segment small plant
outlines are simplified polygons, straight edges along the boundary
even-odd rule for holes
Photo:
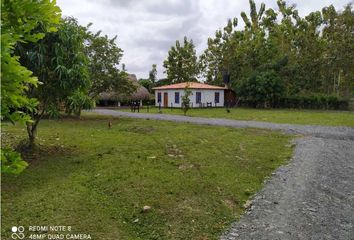
[[[188,98],[192,95],[192,91],[189,89],[189,85],[187,84],[184,90],[184,95],[182,97],[182,109],[184,113],[184,116],[186,116],[186,114],[190,107],[190,98]]]
[[[22,172],[28,165],[27,162],[22,159],[20,153],[17,152],[8,147],[1,149],[1,173],[14,174],[18,174]]]
[[[68,114],[74,113],[75,115],[79,117],[81,114],[81,110],[84,109],[91,109],[94,107],[95,103],[88,95],[81,91],[76,91],[73,95],[68,97],[66,101],[66,110]]]

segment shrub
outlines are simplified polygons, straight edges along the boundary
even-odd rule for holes
[[[277,102],[284,94],[285,90],[283,82],[278,75],[274,70],[267,70],[269,71],[262,72],[255,74],[244,81],[238,86],[237,92],[240,98],[241,102],[247,102],[254,107],[274,107]]]
[[[187,85],[184,90],[184,95],[182,97],[182,109],[184,113],[184,116],[186,116],[186,114],[190,107],[190,98],[188,98],[192,95],[192,91],[190,90],[188,85]]]
[[[336,96],[330,95],[311,95],[309,96],[288,96],[279,98],[274,104],[273,107],[278,108],[287,108],[308,109],[312,109],[335,110],[349,110],[349,100],[341,98]],[[259,103],[253,99],[242,99],[238,102],[240,106],[253,107],[260,107]]]
[[[83,92],[79,91],[76,91],[73,95],[68,97],[66,101],[66,110],[69,114],[73,113],[78,116],[80,116],[82,108],[83,109],[91,109],[94,107],[95,103],[88,95]]]
[[[283,108],[295,108],[312,109],[335,110],[347,110],[349,106],[349,101],[346,99],[331,95],[325,95],[319,94],[321,95],[301,96],[291,96],[283,97],[277,102],[276,107]]]

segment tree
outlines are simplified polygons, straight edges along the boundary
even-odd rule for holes
[[[230,79],[228,86],[237,91],[242,82],[248,83],[257,76],[263,78],[269,70],[274,70],[284,85],[284,95],[293,96],[332,95],[349,98],[354,92],[354,63],[351,59],[354,55],[354,44],[353,26],[354,12],[351,4],[347,5],[342,11],[337,11],[331,6],[310,13],[302,18],[294,5],[288,5],[284,0],[277,0],[278,9],[267,8],[262,3],[258,10],[254,1],[249,0],[250,10],[249,15],[242,11],[241,16],[245,24],[244,29],[234,29],[235,25],[230,19],[223,30],[218,30],[213,38],[208,38],[208,47],[200,57],[203,74],[209,84],[223,85],[225,79]],[[277,70],[269,67],[284,60],[288,63]]]
[[[91,109],[95,106],[95,102],[92,99],[86,92],[79,90],[78,90],[71,95],[66,98],[65,102],[66,103],[65,105],[67,113],[72,114],[70,113],[74,113],[76,116],[80,117],[82,109]]]
[[[60,16],[60,8],[56,6],[55,1],[37,1],[25,0],[20,2],[5,0],[1,2],[1,93],[1,114],[2,118],[7,119],[13,122],[19,120],[28,121],[31,119],[23,111],[17,111],[24,108],[32,109],[37,103],[36,99],[28,98],[25,94],[25,90],[30,86],[36,87],[38,83],[38,79],[25,67],[19,63],[19,58],[14,51],[16,44],[20,43],[36,42],[44,37],[45,33],[56,31],[56,26],[59,22]],[[37,28],[40,24],[41,28]]]
[[[146,88],[149,92],[150,94],[152,91],[153,86],[154,88],[154,83],[150,80],[152,79],[139,79],[139,84]]]
[[[284,94],[284,87],[282,82],[280,78],[274,70],[269,70],[255,74],[244,81],[240,84],[237,92],[240,97],[244,100],[252,103],[258,106],[266,108],[270,107],[274,107],[276,101],[280,99]]]
[[[149,79],[154,85],[157,79],[157,66],[156,64],[152,64],[152,68],[149,72]]]
[[[85,28],[79,26],[76,20],[72,18],[66,18],[61,20],[57,32],[49,33],[42,39],[36,43],[20,44],[17,47],[18,54],[21,54],[20,62],[34,73],[42,84],[35,88],[30,86],[26,92],[28,97],[35,98],[41,103],[32,111],[28,111],[34,122],[27,122],[27,131],[31,147],[34,147],[38,125],[44,114],[50,109],[57,111],[61,103],[65,102],[69,96],[72,96],[75,92],[80,91],[86,93],[90,86],[90,82],[88,77],[87,58],[84,52]]]
[[[25,92],[29,86],[34,87],[38,86],[38,79],[32,75],[32,72],[20,64],[19,59],[14,50],[16,46],[19,42],[24,43],[32,42],[33,43],[43,38],[46,33],[56,31],[56,25],[59,21],[60,17],[60,8],[56,6],[55,1],[47,1],[49,0],[37,1],[26,0],[20,1],[13,1],[5,0],[1,2],[1,119],[13,122],[19,121],[24,122],[28,122],[32,121],[29,115],[23,110],[32,111],[38,103],[36,99],[26,96]],[[5,173],[20,173],[27,166],[26,162],[22,160],[20,154],[14,151],[9,147],[5,147],[1,152],[1,171]],[[40,29],[36,28],[41,25]]]
[[[89,95],[93,100],[101,93],[108,91],[112,91],[118,94],[128,93],[134,90],[132,83],[128,80],[128,75],[125,70],[125,66],[123,63],[123,70],[119,70],[118,66],[119,66],[123,54],[123,50],[117,46],[116,41],[117,36],[111,39],[107,35],[101,36],[101,32],[93,33],[88,30],[91,24],[89,24],[87,29],[85,52],[88,58],[88,63],[89,77],[91,82],[91,86],[89,90]]]
[[[192,91],[189,88],[188,84],[187,84],[184,90],[184,95],[182,97],[182,109],[184,113],[184,116],[186,116],[186,114],[190,107],[190,98],[188,98],[192,95]]]
[[[185,38],[184,36],[183,47],[177,39],[176,44],[169,50],[167,59],[164,61],[163,65],[166,69],[165,73],[167,73],[167,78],[170,84],[173,83],[177,83],[189,81],[197,81],[197,77],[199,73],[199,67],[196,54],[195,47],[192,40],[188,41],[186,36]]]
[[[203,53],[200,58],[200,66],[207,83],[215,85],[219,85],[228,84],[223,80],[223,75],[229,74],[230,70],[230,62],[231,64],[230,53],[232,52],[231,48],[230,39],[233,34],[233,29],[237,26],[238,22],[237,18],[232,19],[234,20],[229,19],[227,24],[224,28],[223,31],[219,30],[215,32],[215,38],[208,38],[208,47]]]

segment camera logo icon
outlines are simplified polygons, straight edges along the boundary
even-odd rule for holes
[[[26,229],[22,226],[13,226],[11,229],[12,234],[11,235],[12,239],[24,239],[25,237],[24,230]]]

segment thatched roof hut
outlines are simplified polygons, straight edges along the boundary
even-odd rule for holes
[[[136,88],[136,89],[133,93],[128,95],[126,94],[118,94],[114,92],[104,92],[99,95],[99,100],[102,101],[134,101],[147,100],[150,98],[150,94],[146,88],[139,84],[135,74],[130,74],[129,73],[128,78]]]

